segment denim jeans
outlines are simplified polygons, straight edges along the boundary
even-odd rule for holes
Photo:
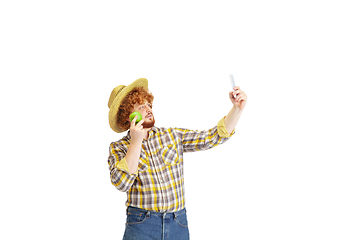
[[[165,213],[155,212],[133,207],[129,206],[127,210],[127,221],[124,235],[123,240],[189,240],[189,233],[186,212],[185,208],[177,212],[169,213]]]

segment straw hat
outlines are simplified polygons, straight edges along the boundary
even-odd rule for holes
[[[130,92],[135,88],[138,87],[143,87],[148,88],[148,83],[147,79],[143,78],[138,79],[127,86],[124,85],[120,85],[114,88],[109,99],[108,106],[110,108],[109,113],[109,123],[112,130],[118,133],[120,133],[126,131],[126,129],[121,129],[117,122],[117,116],[119,108],[119,107],[124,99],[128,94]]]

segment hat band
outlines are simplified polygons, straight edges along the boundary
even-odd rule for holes
[[[127,86],[122,86],[124,87],[120,88],[116,94],[116,97],[123,89]]]

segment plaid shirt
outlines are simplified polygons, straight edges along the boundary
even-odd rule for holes
[[[218,125],[211,129],[206,131],[195,131],[179,128],[158,128],[154,127],[150,130],[148,139],[143,141],[137,172],[130,175],[125,157],[131,141],[130,130],[127,135],[118,141],[110,144],[110,154],[108,160],[111,182],[120,191],[127,192],[127,197],[126,206],[132,206],[152,211],[163,212],[174,212],[185,208],[184,178],[183,157],[183,152],[191,152],[209,149],[225,142],[234,134],[234,130],[230,135],[225,129],[224,118],[219,121]]]

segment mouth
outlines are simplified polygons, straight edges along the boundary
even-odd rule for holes
[[[152,118],[152,114],[149,114],[145,117],[148,118]]]

